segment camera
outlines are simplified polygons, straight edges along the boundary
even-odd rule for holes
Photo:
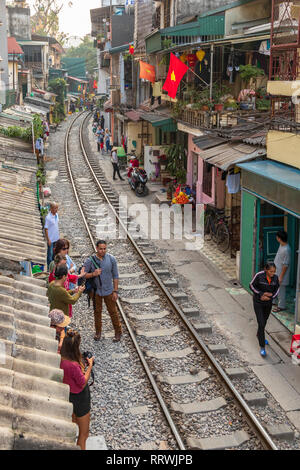
[[[87,362],[87,359],[91,359],[93,356],[93,355],[90,351],[86,351],[82,353],[82,355],[86,362]],[[95,363],[95,359],[93,362],[93,367]]]

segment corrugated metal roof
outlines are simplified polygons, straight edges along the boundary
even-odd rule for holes
[[[32,104],[36,106],[44,108],[49,110],[51,105],[54,104],[50,101],[46,100],[42,98],[36,97],[27,97],[24,99],[24,103],[27,104],[27,103]]]
[[[258,149],[252,146],[244,144],[239,144],[233,145],[229,143],[217,146],[205,151],[200,154],[201,158],[208,163],[217,167],[225,171],[231,166],[244,161],[251,160],[258,157],[266,154],[266,151],[262,149]]]
[[[23,170],[15,166],[10,166],[8,161],[7,164],[1,163],[8,168],[0,168],[0,258],[10,260],[19,263],[20,261],[29,260],[41,264],[46,264],[46,243],[42,233],[42,228],[39,210],[37,205],[35,181],[35,176],[36,168],[27,167]]]
[[[72,421],[73,406],[69,401],[69,386],[62,383],[64,373],[60,367],[60,356],[57,352],[58,343],[55,337],[56,331],[50,327],[49,310],[45,281],[19,275],[21,261],[26,260],[46,264],[46,246],[35,194],[35,180],[36,164],[25,166],[21,158],[22,165],[7,161],[2,163],[5,167],[0,170],[0,348],[0,449],[12,450],[23,449],[75,449],[76,426]]]
[[[0,127],[7,128],[12,126],[16,126],[24,128],[32,126],[31,125],[31,121],[27,118],[25,117],[21,118],[20,116],[12,114],[7,114],[3,112],[1,113],[0,114]]]
[[[32,144],[23,140],[20,139],[7,137],[1,134],[0,135],[0,149],[9,151],[7,150],[21,151],[30,153],[33,151],[32,148]]]
[[[208,135],[203,135],[205,136],[194,137],[193,140],[194,144],[199,148],[203,150],[205,150],[218,145],[222,144],[227,141],[221,137],[217,137]]]
[[[62,383],[63,377],[63,371],[60,367],[60,356],[57,352],[58,343],[55,337],[55,330],[50,327],[49,310],[44,281],[14,274],[10,276],[0,274],[0,449],[11,450],[37,450],[78,449],[75,445],[76,433],[76,426],[72,421],[73,406],[69,401],[69,386]]]
[[[261,146],[265,147],[266,145],[266,138],[268,131],[266,130],[262,130],[262,131],[255,133],[244,139],[243,140],[245,143],[253,145]]]
[[[299,191],[300,191],[300,170],[281,163],[270,160],[265,160],[263,161],[257,161],[240,164],[238,166],[244,170],[251,172],[255,174],[260,175],[275,182],[288,186]]]
[[[136,122],[140,120],[141,119],[140,114],[139,112],[135,110],[132,110],[125,113],[125,114],[131,121],[135,121]]]

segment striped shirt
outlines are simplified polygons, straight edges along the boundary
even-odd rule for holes
[[[276,274],[271,278],[271,282],[268,281],[265,270],[260,272],[256,273],[249,286],[254,294],[254,300],[264,303],[269,301],[262,301],[261,296],[266,292],[272,293],[272,297],[270,299],[270,303],[278,295],[279,287],[280,287],[279,282],[278,276]]]

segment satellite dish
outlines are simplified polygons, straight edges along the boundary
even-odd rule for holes
[[[51,99],[51,95],[49,93],[45,93],[44,98],[45,100],[49,101]]]

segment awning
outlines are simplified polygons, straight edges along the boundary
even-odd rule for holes
[[[111,99],[110,99],[106,101],[103,106],[105,112],[106,111],[113,111],[113,109]]]
[[[72,79],[70,80],[76,81],[82,83],[86,83],[86,84],[90,83],[86,80],[80,79],[76,77],[70,76],[68,74],[67,79]]]
[[[277,162],[270,160],[266,160],[262,161],[257,161],[238,164],[241,169],[264,177],[273,181],[284,185],[300,191],[300,170],[296,168]]]
[[[203,152],[201,152],[200,157],[208,163],[217,167],[225,171],[231,166],[248,160],[252,160],[259,157],[266,155],[266,149],[258,148],[250,145],[242,144],[237,144],[235,145],[227,143],[228,144],[219,145],[209,149]]]
[[[137,121],[143,120],[151,123],[153,127],[160,127],[163,132],[177,132],[177,124],[174,119],[168,116],[159,113],[147,112],[141,109],[137,110],[132,110],[125,113],[125,116],[130,120],[134,122],[139,122]]]
[[[196,146],[202,150],[204,150],[217,146],[227,141],[221,137],[217,137],[208,135],[204,135],[204,136],[195,137],[194,136],[193,141]]]
[[[128,118],[130,120],[136,122],[140,120],[141,120],[140,114],[139,112],[135,110],[131,110],[131,111],[125,113],[125,114]]]
[[[128,50],[129,52],[129,46],[134,44],[132,43],[134,42],[130,42],[130,43],[119,46],[114,47],[109,49],[108,52],[111,54],[119,53],[124,52]]]
[[[140,116],[142,119],[151,123],[153,127],[159,127],[161,128],[163,132],[176,132],[177,130],[177,125],[173,118],[159,114],[141,111]]]

